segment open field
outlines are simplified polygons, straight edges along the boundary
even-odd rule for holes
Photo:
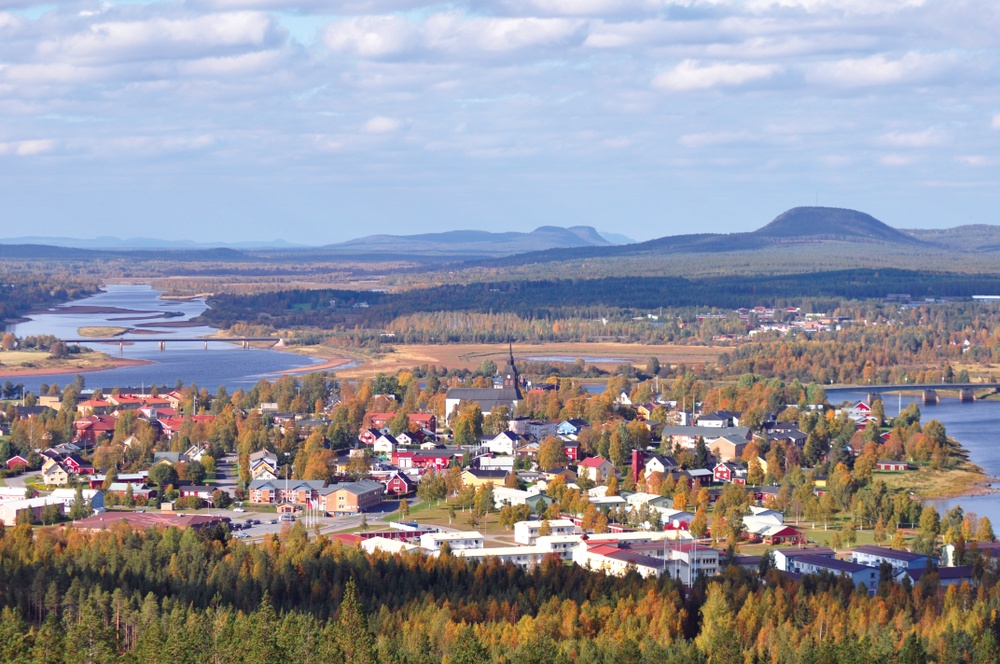
[[[123,327],[101,326],[90,326],[88,327],[80,327],[77,331],[81,337],[94,338],[107,338],[117,336],[127,332],[128,328]]]
[[[989,493],[987,487],[992,481],[976,465],[964,461],[959,468],[936,470],[929,467],[923,467],[903,472],[875,472],[873,479],[884,481],[889,490],[904,489],[918,496],[928,498],[948,498]]]
[[[508,347],[504,344],[416,344],[412,345],[396,345],[394,351],[375,358],[353,356],[339,350],[316,346],[296,348],[295,352],[328,360],[325,364],[308,368],[308,371],[335,370],[337,366],[357,361],[363,362],[360,366],[337,371],[338,376],[346,378],[364,378],[380,373],[390,374],[424,364],[431,364],[439,367],[475,369],[487,358],[502,366],[508,355]],[[549,343],[533,345],[520,344],[514,347],[515,359],[519,361],[546,358],[562,358],[554,361],[572,361],[581,357],[589,364],[599,364],[610,370],[624,362],[643,367],[650,357],[657,357],[661,364],[710,364],[715,362],[724,349],[701,346],[657,345],[610,343],[571,343]]]
[[[148,361],[120,358],[113,358],[103,353],[93,352],[74,355],[61,359],[50,359],[48,351],[0,351],[0,377],[59,374],[73,372],[88,372],[127,366],[148,364]]]

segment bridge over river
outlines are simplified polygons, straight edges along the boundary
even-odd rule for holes
[[[251,343],[271,343],[275,347],[284,347],[284,338],[276,337],[171,337],[148,336],[144,337],[131,337],[63,339],[64,343],[83,344],[118,344],[121,352],[125,344],[142,343],[158,343],[160,350],[165,350],[167,343],[188,342],[204,342],[204,347],[207,351],[209,342],[240,343],[244,349],[249,349]]]
[[[846,386],[842,388],[832,388],[831,391],[838,389],[849,390],[863,390],[868,392],[868,402],[881,398],[881,392],[915,391],[921,391],[923,403],[938,403],[939,398],[937,392],[942,391],[958,392],[959,401],[970,402],[997,392],[1000,388],[1000,382],[990,382],[988,383],[915,383],[871,385]]]

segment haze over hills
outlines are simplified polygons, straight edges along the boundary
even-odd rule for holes
[[[494,232],[474,230],[463,230],[403,236],[391,235],[372,235],[319,248],[323,252],[356,254],[360,249],[367,252],[398,255],[408,253],[413,254],[449,256],[504,256],[542,249],[569,249],[585,247],[609,247],[613,245],[593,228],[588,226],[577,226],[566,228],[554,226],[542,226],[528,233],[520,232]]]

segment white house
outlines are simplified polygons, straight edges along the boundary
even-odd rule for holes
[[[515,450],[523,440],[522,436],[512,431],[502,432],[486,443],[486,447],[491,453],[512,456]]]
[[[544,521],[532,520],[534,521],[523,521],[515,523],[514,528],[514,539],[518,544],[529,545],[535,544],[536,540],[540,535],[540,531]],[[548,524],[551,530],[551,535],[571,535],[576,534],[577,530],[575,525],[572,521],[565,519],[548,520]]]
[[[376,440],[373,445],[373,451],[378,454],[390,454],[395,451],[398,446],[397,440],[389,434],[381,434]]]

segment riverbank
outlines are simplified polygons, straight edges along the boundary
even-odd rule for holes
[[[0,352],[0,379],[66,374],[71,373],[87,373],[120,368],[153,364],[153,361],[127,358],[115,358],[99,352],[86,353],[86,357],[73,357],[61,359],[48,359],[48,352],[14,351]]]

